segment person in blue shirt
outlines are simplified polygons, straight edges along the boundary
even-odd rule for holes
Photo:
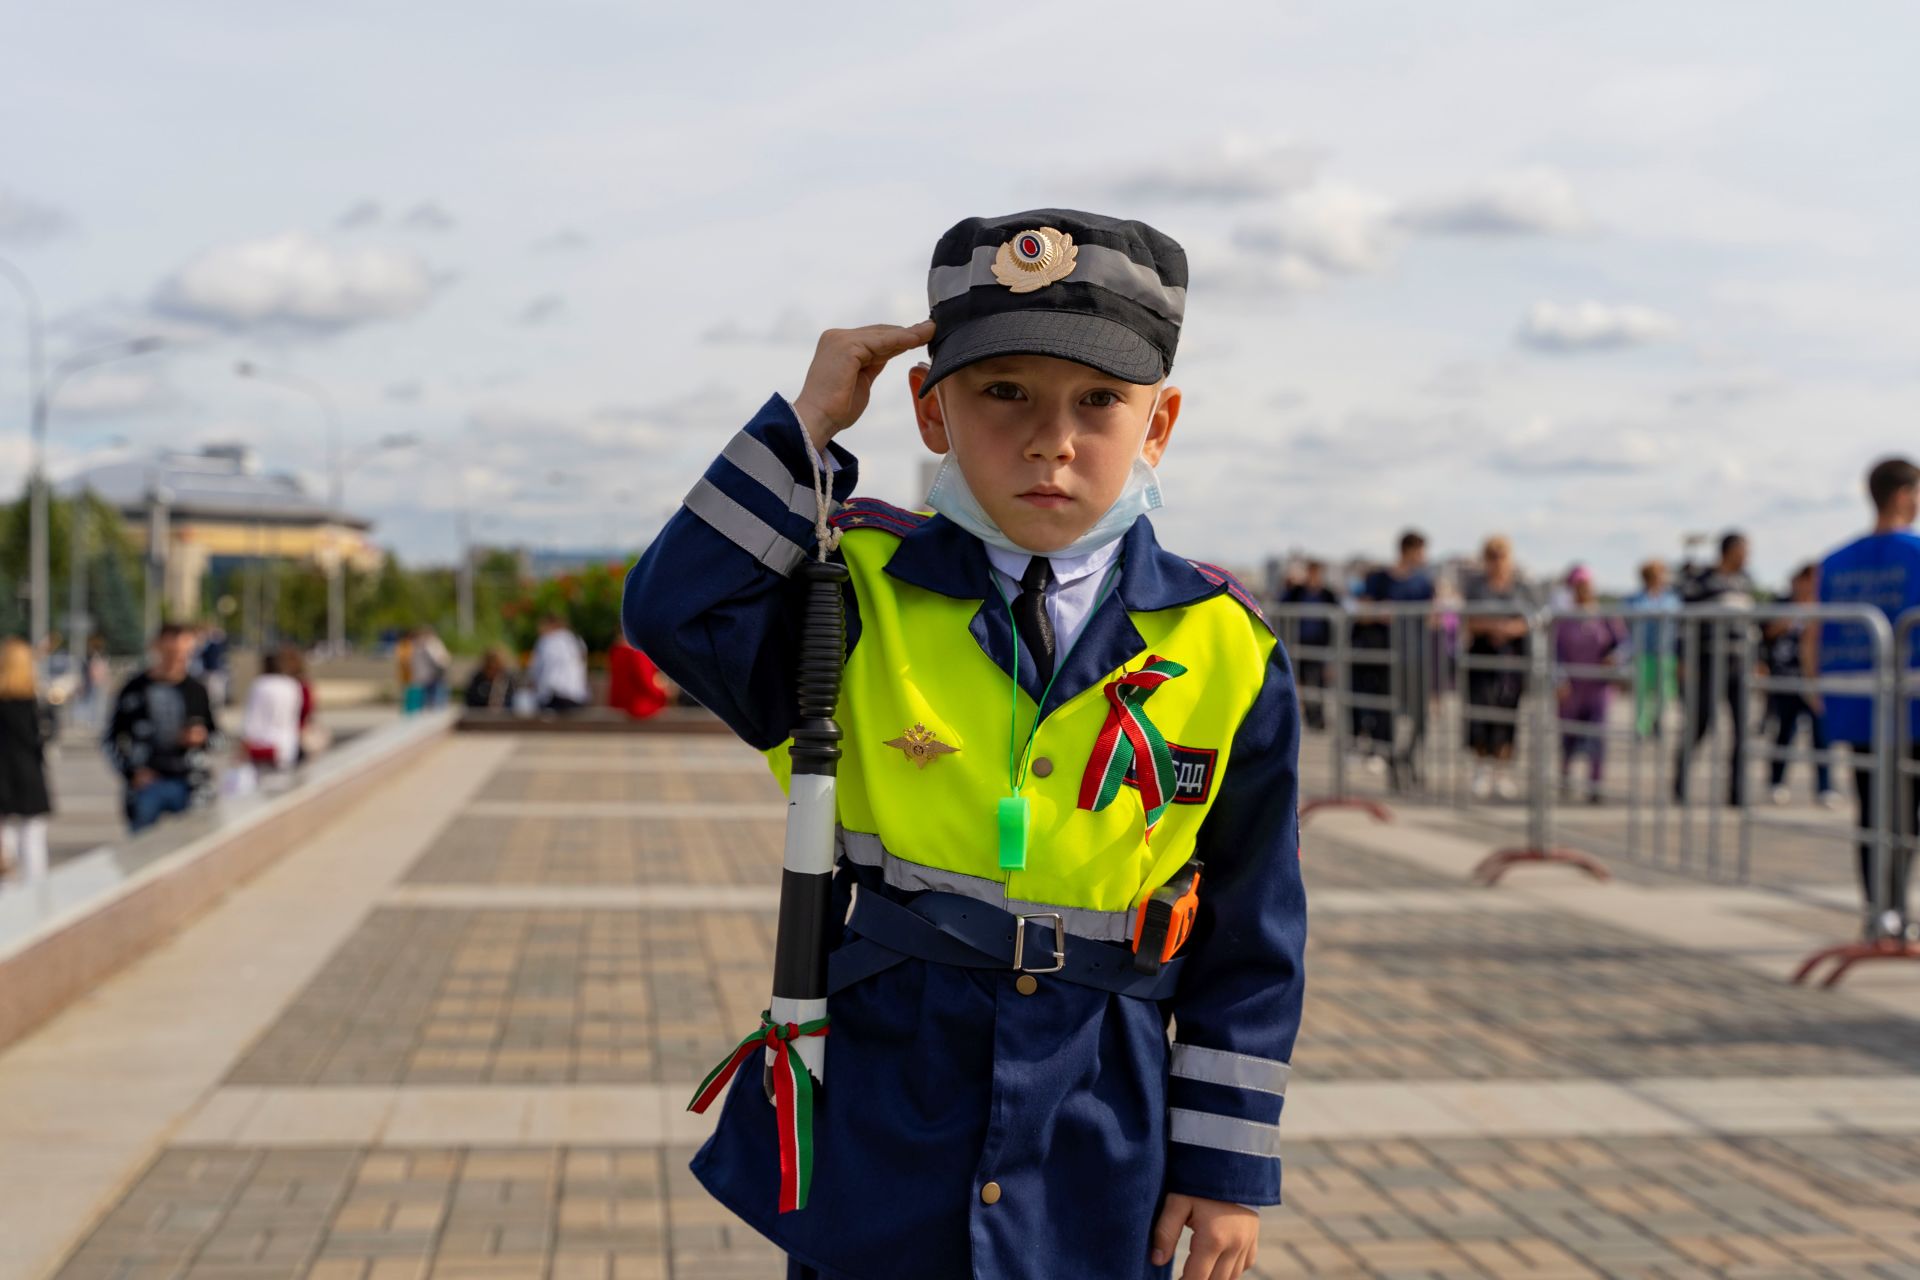
[[[1680,597],[1669,584],[1667,566],[1656,558],[1641,565],[1642,590],[1626,599],[1625,606],[1630,612],[1654,615],[1644,620],[1635,619],[1630,632],[1638,676],[1635,692],[1635,734],[1643,740],[1657,735],[1666,707],[1677,701],[1677,628],[1671,616],[1680,608]]]
[[[1873,531],[1827,555],[1820,568],[1819,599],[1822,604],[1868,604],[1881,610],[1891,622],[1920,605],[1920,539],[1911,528],[1920,510],[1920,469],[1905,458],[1888,458],[1870,470],[1866,485],[1876,513]],[[1895,774],[1891,902],[1875,911],[1873,840],[1864,838],[1859,845],[1859,869],[1866,909],[1866,937],[1920,937],[1908,914],[1908,888],[1917,818],[1914,782],[1902,772]],[[1873,707],[1868,697],[1847,695],[1822,697],[1816,693],[1809,699],[1822,714],[1827,740],[1851,744],[1860,830],[1870,831],[1873,819],[1872,784],[1880,769],[1893,768],[1898,755],[1876,752]],[[1803,670],[1809,675],[1871,671],[1875,656],[1867,631],[1858,624],[1829,621],[1802,639]],[[1920,703],[1909,702],[1908,760],[1920,760]]]
[[[1429,632],[1424,614],[1367,612],[1362,605],[1351,635],[1354,649],[1390,650],[1387,661],[1355,659],[1351,687],[1368,701],[1354,709],[1355,733],[1373,768],[1384,759],[1390,771],[1390,784],[1395,791],[1418,784],[1413,762],[1424,736],[1428,692],[1427,663]],[[1373,570],[1366,578],[1359,596],[1362,601],[1398,605],[1433,601],[1436,590],[1426,569],[1427,539],[1419,531],[1407,530],[1399,540],[1399,560],[1391,567]],[[1396,721],[1404,715],[1410,724],[1405,744],[1396,746]]]

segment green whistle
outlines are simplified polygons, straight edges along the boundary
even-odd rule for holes
[[[1009,796],[998,800],[999,865],[1002,870],[1024,870],[1027,859],[1029,820],[1029,804],[1026,796]]]

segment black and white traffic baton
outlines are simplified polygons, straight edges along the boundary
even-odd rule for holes
[[[804,1209],[809,1199],[813,1159],[812,1122],[815,1092],[823,1085],[827,1018],[827,958],[831,930],[836,820],[836,776],[842,733],[834,718],[841,687],[846,628],[843,589],[850,575],[845,566],[827,559],[838,537],[828,526],[826,486],[815,459],[814,483],[818,508],[816,560],[804,562],[796,572],[806,587],[797,681],[798,707],[790,741],[791,774],[771,1000],[759,1029],[745,1038],[702,1082],[688,1109],[703,1113],[756,1051],[765,1050],[765,1092],[775,1108],[780,1170],[779,1212]]]

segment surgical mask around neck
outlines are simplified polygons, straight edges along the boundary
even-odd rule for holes
[[[941,464],[927,498],[928,506],[984,542],[1014,554],[1031,556],[1037,552],[1011,540],[974,497],[959,467],[952,446],[952,420],[947,414],[940,386],[933,390],[948,426],[950,450]],[[1126,484],[1117,498],[1094,524],[1069,544],[1043,553],[1049,556],[1076,556],[1095,551],[1121,538],[1140,516],[1165,506],[1163,492],[1154,467],[1136,451]],[[1149,428],[1160,403],[1161,390],[1156,390],[1155,401],[1147,416]]]

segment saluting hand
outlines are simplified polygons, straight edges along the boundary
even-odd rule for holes
[[[806,428],[816,449],[824,452],[831,438],[857,421],[867,406],[873,381],[894,356],[929,343],[934,333],[935,325],[930,319],[911,326],[879,324],[852,329],[830,329],[822,334],[800,393],[791,405]]]
[[[1169,1192],[1150,1236],[1151,1260],[1158,1267],[1172,1259],[1183,1228],[1191,1228],[1193,1238],[1181,1280],[1237,1280],[1255,1263],[1260,1222],[1256,1212],[1244,1206]]]

